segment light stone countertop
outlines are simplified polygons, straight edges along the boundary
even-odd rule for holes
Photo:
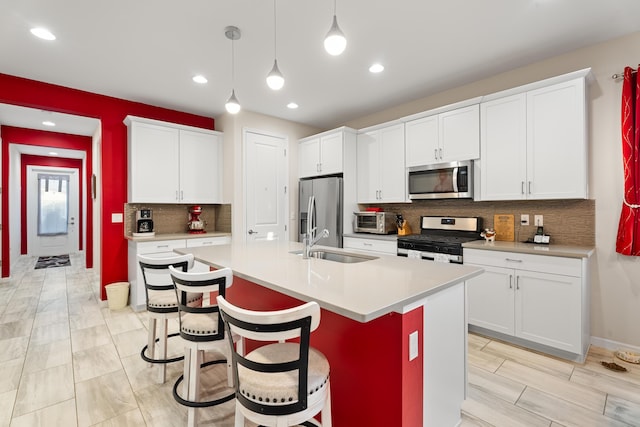
[[[297,242],[264,241],[249,243],[235,241],[231,244],[174,250],[179,253],[193,253],[196,260],[217,268],[229,267],[234,271],[234,275],[270,289],[303,301],[317,301],[322,308],[360,322],[367,322],[392,312],[401,312],[413,308],[421,299],[482,273],[482,268],[433,262],[389,255],[379,255],[374,259],[359,263],[349,264],[315,258],[305,259],[289,252],[302,249],[302,244]],[[349,253],[344,250],[317,245],[313,248]]]
[[[477,240],[469,242],[463,244],[463,248],[474,249],[531,254],[573,258],[587,258],[594,254],[595,247],[573,246],[550,244],[540,244],[516,242],[507,242],[503,241],[487,242],[483,240]]]
[[[191,233],[169,233],[161,234],[157,233],[153,236],[149,237],[144,236],[144,237],[125,235],[125,239],[137,242],[162,241],[168,240],[187,239],[205,238],[212,237],[222,237],[231,236],[231,233],[227,232],[214,232],[199,233],[195,234]]]

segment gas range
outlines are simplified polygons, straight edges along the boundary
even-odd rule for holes
[[[481,239],[480,233],[482,229],[482,219],[477,217],[449,217],[421,216],[421,233],[405,236],[398,236],[397,255],[401,256],[443,262],[463,264],[463,251],[462,244],[466,242]]]

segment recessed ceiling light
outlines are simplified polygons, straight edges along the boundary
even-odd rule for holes
[[[369,67],[369,71],[372,73],[379,73],[383,71],[384,70],[384,66],[378,63],[375,63]]]
[[[36,27],[38,28],[33,28],[30,30],[33,35],[42,39],[51,41],[56,39],[56,36],[46,29],[41,27]]]
[[[297,103],[293,102],[291,102],[286,106],[290,109],[297,109],[299,107]]]
[[[202,75],[196,75],[191,79],[195,82],[200,84],[204,84],[208,82],[207,78]]]
[[[55,126],[55,123],[51,121],[47,120],[42,122],[43,125],[52,127]]]

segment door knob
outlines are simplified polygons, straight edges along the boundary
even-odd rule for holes
[[[258,232],[256,231],[251,230],[253,229],[249,229],[248,232],[248,234],[252,235],[253,234],[258,234]]]

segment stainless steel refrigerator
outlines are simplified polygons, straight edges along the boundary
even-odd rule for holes
[[[342,241],[343,227],[343,177],[323,177],[321,178],[302,179],[299,183],[299,208],[298,212],[299,224],[299,241],[302,242],[303,236],[307,228],[308,208],[309,196],[315,196],[315,204],[316,208],[313,217],[315,224],[317,236],[325,228],[329,230],[329,237],[321,239],[317,244],[321,245],[341,248],[343,245]]]

